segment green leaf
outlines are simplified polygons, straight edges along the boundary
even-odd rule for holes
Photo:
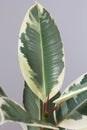
[[[82,75],[67,87],[64,91],[59,98],[53,101],[55,104],[60,104],[66,101],[74,96],[75,96],[85,91],[87,91],[87,73],[86,73]]]
[[[41,102],[39,98],[31,91],[26,82],[25,82],[24,86],[23,99],[23,103],[26,110],[29,114],[32,119],[42,120],[41,119],[41,109],[40,111],[41,107]],[[39,128],[33,128],[35,127],[31,128],[33,127],[29,127],[26,129],[33,130],[39,130]]]
[[[4,91],[3,91],[1,87],[0,88],[0,97],[5,96],[3,97],[7,97],[7,96]],[[25,126],[27,125],[21,124],[22,128],[25,130],[29,130],[28,127]]]
[[[59,127],[59,130],[67,130],[67,129]]]
[[[21,107],[23,106],[21,106],[15,102],[11,100],[6,97],[0,97],[0,112],[2,117],[2,121],[1,124],[2,124],[8,121],[13,122],[11,121],[16,122],[20,124],[24,124],[28,126],[37,127],[41,127],[45,128],[54,129],[58,130],[58,128],[53,125],[49,123],[43,122],[38,120],[30,119],[29,113],[24,110],[25,109]]]
[[[7,96],[4,91],[3,91],[1,87],[0,88],[0,97],[5,96],[3,97],[7,97]],[[21,125],[24,130],[28,130],[29,129],[25,126],[27,125],[22,124]]]
[[[40,120],[41,118],[41,112],[40,107],[41,109],[41,103],[39,98],[31,91],[26,82],[25,81],[25,85],[23,86],[25,86],[23,96],[23,103],[26,110],[32,118]]]
[[[20,123],[21,120],[25,120],[29,118],[29,116],[25,110],[18,104],[15,102],[11,100],[6,97],[0,97],[0,106],[2,117],[2,123],[6,120],[10,121],[8,120],[19,121]]]
[[[79,94],[75,95],[71,98],[67,100],[63,103],[61,104],[60,108],[56,111],[55,112],[55,119],[58,125],[65,128],[70,129],[83,129],[87,128],[87,90],[80,92]],[[73,91],[81,89],[82,90],[85,86],[87,89],[87,74],[84,74],[84,76],[82,76],[77,80],[76,81],[75,83],[74,81],[74,86],[68,88],[67,90],[70,90],[65,92]]]
[[[83,101],[78,101],[82,99],[80,98],[85,96],[81,96],[83,95],[81,93],[80,97],[77,98],[76,96],[75,99],[76,97],[78,102],[76,105],[76,101],[75,103],[74,98],[70,99],[68,99],[70,100],[65,102],[67,103],[63,103],[58,111],[56,111],[56,118],[57,124],[61,127],[63,127],[69,129],[82,129],[87,128],[87,114],[85,114],[84,115],[84,111],[80,113],[78,109],[80,109],[80,106],[82,109],[82,107],[84,108],[84,105],[87,104],[87,99],[83,98]],[[87,113],[87,108],[85,108],[86,110],[85,112]],[[87,93],[86,96],[87,98]]]
[[[6,96],[6,95],[0,86],[0,97],[3,96],[7,97]]]
[[[20,37],[18,47],[18,51],[20,67],[24,78],[28,85],[35,94],[44,102],[45,102],[48,95],[49,93],[51,98],[57,94],[62,84],[64,75],[64,51],[63,47],[62,42],[59,31],[53,19],[46,9],[45,9],[40,5],[37,3],[29,9],[25,16],[20,32],[19,37]]]

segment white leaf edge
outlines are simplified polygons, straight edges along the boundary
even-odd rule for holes
[[[83,115],[82,117],[83,118],[78,120],[70,119],[66,119],[59,124],[58,126],[63,127],[67,129],[71,129],[74,130],[72,129],[83,130],[87,130],[87,116]]]
[[[60,129],[50,123],[48,123],[40,121],[30,120],[34,123],[25,123],[21,121],[20,121],[6,120],[4,117],[4,116],[3,112],[0,107],[0,110],[1,120],[0,125],[4,125],[2,124],[9,122],[10,123],[11,122],[15,122],[21,125],[22,124],[29,126],[36,127],[48,128],[51,129],[58,130]],[[9,100],[13,102],[19,106],[21,107],[21,110],[22,108],[25,112],[25,109],[23,107],[13,100],[8,99],[10,98],[4,97],[0,97],[0,106],[1,108],[1,105],[5,103],[4,99],[5,99]]]
[[[68,100],[74,96],[79,94],[85,91],[87,91],[87,87],[83,88],[80,89],[75,91],[71,92],[68,91],[70,87],[74,84],[79,84],[82,79],[83,79],[84,75],[86,75],[87,73],[86,73],[82,75],[70,84],[63,92],[59,98],[53,101],[53,103],[58,104],[62,103]],[[69,92],[66,94],[64,94],[65,92]]]
[[[18,52],[19,62],[22,74],[25,80],[30,87],[32,91],[36,94],[37,92],[38,97],[44,102],[46,102],[46,98],[45,100],[42,94],[37,86],[32,80],[31,74],[29,74],[30,70],[31,72],[34,71],[30,68],[29,64],[28,64],[26,59],[20,51],[20,47],[23,47],[23,44],[19,38],[18,42],[19,46],[18,44]],[[49,99],[50,99],[56,95],[62,86],[65,74],[65,54],[62,59],[62,60],[64,63],[64,67],[58,78],[57,77],[58,84],[53,87],[50,92]],[[24,18],[20,29],[19,36],[20,37],[22,32],[25,32],[26,28],[26,24],[28,21],[31,25],[33,23],[30,21],[29,20],[28,12],[36,5],[38,5],[38,8],[39,6],[41,12],[43,12],[43,8],[44,8],[43,6],[36,2],[35,3],[35,4],[29,8],[27,12],[26,13]],[[64,53],[64,46],[62,49],[63,55]],[[50,13],[51,18],[53,18],[51,14]],[[55,23],[56,25],[56,22]]]

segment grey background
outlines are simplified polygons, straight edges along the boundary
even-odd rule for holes
[[[79,76],[87,71],[87,20],[87,0],[36,0],[41,4],[51,13],[55,20],[58,26],[61,33],[61,36],[64,44],[66,61],[66,70],[63,88],[65,87],[75,79]],[[17,48],[18,46],[18,36],[22,21],[26,12],[31,5],[34,4],[34,0],[0,0],[0,84],[9,97],[15,100],[21,104],[22,104],[22,100],[23,82],[23,78],[20,71],[18,60]],[[0,126],[0,130],[22,130],[22,129],[19,125],[12,123],[11,124],[7,123],[2,126]]]

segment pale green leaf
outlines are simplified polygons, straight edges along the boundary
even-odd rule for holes
[[[37,96],[44,102],[45,102],[48,95],[49,93],[51,98],[57,94],[62,84],[64,75],[64,52],[61,38],[57,27],[52,17],[48,12],[47,10],[37,3],[35,5],[30,8],[27,12],[23,21],[19,36],[20,37],[18,45],[18,51],[20,67],[24,78],[28,85]]]
[[[54,103],[59,104],[60,104],[75,96],[85,91],[87,91],[87,73],[86,73],[82,75],[67,87],[58,99],[55,100]]]

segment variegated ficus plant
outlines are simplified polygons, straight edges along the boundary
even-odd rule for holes
[[[65,63],[64,50],[62,42],[59,31],[52,16],[50,15],[48,11],[39,4],[35,3],[27,12],[23,21],[19,35],[18,52],[20,66],[24,79],[23,103],[23,107],[14,101],[8,98],[4,92],[0,87],[0,110],[2,118],[1,124],[2,124],[8,121],[11,121],[19,123],[23,128],[25,130],[46,130],[50,129],[54,130],[67,129],[85,129],[87,130],[87,73],[86,73],[81,76],[67,87],[61,95],[60,88],[61,88],[64,77],[65,67]]]

